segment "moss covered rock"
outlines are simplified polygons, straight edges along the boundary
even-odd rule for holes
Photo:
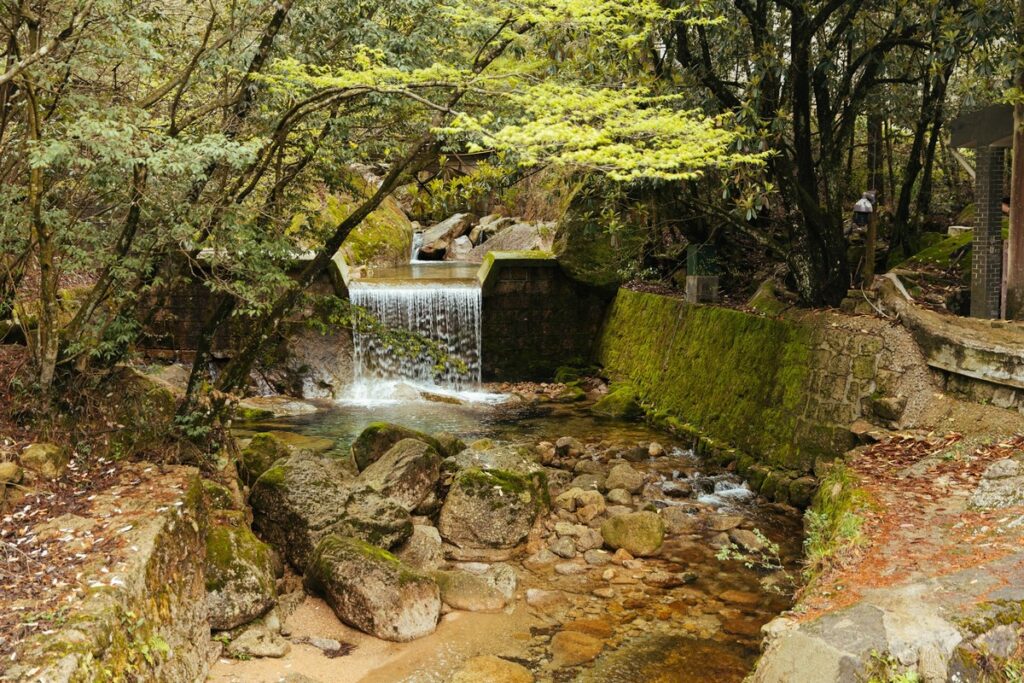
[[[372,463],[359,475],[358,480],[409,511],[413,511],[429,496],[435,492],[439,480],[441,458],[433,447],[418,439],[404,439],[396,444],[379,459]]]
[[[660,548],[663,541],[665,529],[664,521],[657,513],[646,511],[615,516],[602,524],[601,531],[605,544],[614,549],[622,548],[636,556],[646,556],[655,554]]]
[[[344,623],[376,637],[391,641],[404,642],[433,633],[440,616],[441,604],[439,587],[431,578],[403,564],[392,554],[357,539],[328,534],[317,546],[305,578],[307,587],[323,596],[335,613]]]
[[[34,472],[45,479],[55,479],[66,470],[71,459],[71,455],[65,447],[52,443],[34,443],[26,447],[20,458],[23,467]]]
[[[65,471],[70,459],[70,454],[67,449],[59,445],[51,443],[34,443],[25,448],[20,457],[21,466],[46,479],[56,479]]]
[[[432,446],[438,453],[442,453],[445,449],[439,441],[428,434],[387,422],[374,422],[367,426],[356,439],[351,446],[352,460],[357,470],[361,472],[382,456],[391,448],[400,441],[404,439],[418,439]]]
[[[440,432],[433,435],[434,439],[437,441],[440,448],[439,454],[444,458],[454,456],[467,449],[467,444],[457,436],[449,432]]]
[[[242,451],[238,465],[239,473],[243,481],[250,486],[279,460],[291,456],[291,451],[285,443],[273,434],[265,432],[255,434],[247,445]]]
[[[348,235],[340,251],[348,265],[389,266],[399,265],[407,262],[411,251],[413,227],[405,212],[394,198],[388,197]],[[349,216],[363,200],[374,192],[376,188],[355,169],[334,169],[337,174],[331,189],[323,188],[306,202],[308,211],[293,218],[292,230],[300,230],[304,227],[316,231],[335,226]]]
[[[234,516],[222,515],[210,528],[207,536],[205,570],[208,608],[211,628],[218,630],[231,629],[256,619],[276,604],[276,585],[272,550],[252,533],[240,515]]]
[[[338,461],[307,453],[301,453],[277,462],[254,483],[249,502],[253,510],[253,526],[261,536],[277,548],[291,564],[300,570],[304,570],[314,549],[321,539],[332,534],[355,537],[379,547],[390,548],[406,540],[412,534],[412,523],[407,510],[361,482],[349,480]]]
[[[505,470],[486,470],[474,467],[460,471],[455,477],[440,514],[438,527],[443,539],[462,548],[513,548],[525,539],[546,499],[535,480],[528,476]]]
[[[636,389],[630,384],[623,384],[614,385],[609,393],[600,399],[591,407],[591,411],[596,415],[618,419],[635,420],[643,417],[643,412]]]
[[[620,230],[613,231],[609,229],[605,214],[608,192],[600,182],[589,181],[580,185],[569,200],[568,207],[557,226],[553,247],[554,252],[561,266],[573,279],[597,288],[613,291],[622,281],[622,273],[626,266],[638,258],[647,237],[646,231],[637,223],[626,222]]]

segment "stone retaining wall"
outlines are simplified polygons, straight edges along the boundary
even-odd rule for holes
[[[595,357],[613,380],[634,383],[649,414],[671,426],[693,432],[709,450],[735,462],[754,487],[776,499],[805,498],[806,477],[854,445],[850,424],[863,417],[884,425],[906,425],[923,407],[933,387],[931,375],[909,333],[883,319],[826,312],[802,313],[776,319],[718,307],[692,305],[675,298],[620,289],[611,307],[598,341]]]

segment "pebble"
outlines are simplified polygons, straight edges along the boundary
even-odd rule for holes
[[[665,449],[660,443],[656,442],[651,442],[648,447],[648,455],[651,457],[659,457],[665,454]]]
[[[572,562],[565,562],[555,565],[554,570],[557,574],[565,576],[581,574],[586,572],[589,568],[584,564],[579,564]]]
[[[632,495],[626,490],[622,488],[616,488],[609,491],[606,497],[608,502],[615,505],[628,506],[632,505]]]
[[[598,587],[600,588],[595,588],[592,592],[595,596],[607,599],[615,598],[616,593],[615,589],[610,587]]]
[[[606,551],[598,549],[593,549],[585,551],[584,555],[584,559],[589,565],[596,566],[603,566],[611,562],[611,554]]]
[[[560,591],[551,591],[540,589],[531,588],[526,591],[526,601],[529,606],[540,608],[549,608],[566,604],[568,600],[565,594]]]
[[[560,537],[550,545],[551,552],[560,557],[567,559],[572,559],[577,555],[575,542],[569,537]]]

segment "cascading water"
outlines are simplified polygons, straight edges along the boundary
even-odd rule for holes
[[[351,302],[364,310],[370,317],[369,324],[357,324],[353,333],[355,382],[350,394],[352,398],[366,400],[394,398],[395,385],[411,385],[460,392],[476,388],[481,382],[481,290],[475,282],[462,280],[417,282],[408,280],[395,282],[371,280],[351,283],[350,292]]]

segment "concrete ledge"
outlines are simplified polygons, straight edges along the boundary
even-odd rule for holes
[[[519,266],[544,268],[549,267],[559,267],[558,261],[550,251],[494,251],[487,254],[477,273],[477,279],[484,295],[488,294],[496,284],[500,270],[505,267]]]

